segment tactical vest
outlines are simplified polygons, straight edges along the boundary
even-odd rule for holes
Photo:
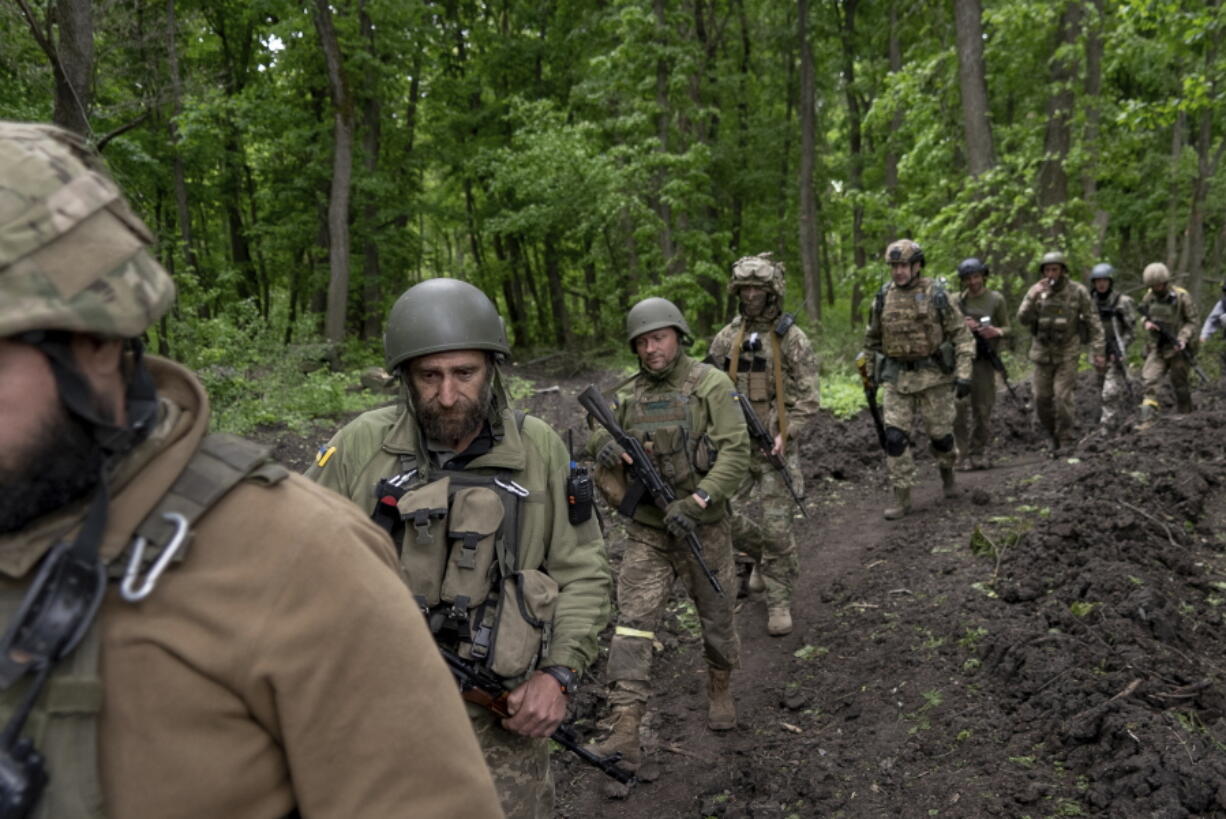
[[[784,394],[782,341],[795,323],[795,315],[785,312],[775,324],[765,342],[756,331],[746,338],[745,320],[741,322],[723,366],[738,391],[749,399],[755,413],[768,424],[773,403],[780,436],[786,441],[788,422]]]
[[[92,819],[105,816],[98,764],[98,725],[104,690],[99,664],[101,642],[96,617],[82,640],[71,653],[56,664],[21,733],[44,758],[50,781],[31,815],[35,819]],[[191,529],[229,490],[246,479],[270,487],[289,475],[285,468],[269,460],[268,449],[229,435],[217,434],[206,436],[178,478],[137,529],[127,549],[106,565],[109,578],[121,584],[121,597],[136,604],[153,592],[163,570],[184,560],[191,540]],[[0,724],[6,724],[29,690],[34,677],[29,671],[0,694]],[[6,579],[0,583],[0,614],[9,622],[25,599],[28,581]]]
[[[1067,282],[1063,291],[1047,293],[1040,297],[1036,315],[1032,328],[1032,334],[1041,341],[1052,346],[1062,346],[1075,332],[1083,342],[1089,340],[1089,327],[1083,327],[1079,320],[1077,292],[1072,282]]]
[[[1120,299],[1120,293],[1116,291],[1112,290],[1107,293],[1105,298],[1100,295],[1097,291],[1092,291],[1091,295],[1093,299],[1101,320],[1105,328],[1109,328],[1113,318],[1118,310]]]
[[[689,408],[694,390],[712,367],[705,363],[695,362],[679,388],[674,391],[647,393],[648,379],[637,378],[633,391],[633,397],[627,404],[623,425],[625,431],[643,443],[664,479],[682,496],[695,490],[700,480],[710,469],[715,459],[714,446],[705,434],[696,436],[691,428]]]
[[[913,286],[906,289],[896,288],[892,282],[886,284],[878,294],[877,307],[884,354],[889,358],[905,363],[913,363],[932,358],[936,354],[944,336],[942,324],[944,313],[948,306],[947,296],[941,283],[920,277]]]
[[[501,470],[491,473],[441,468],[434,471],[428,482],[421,474],[412,455],[401,455],[399,474],[379,481],[372,519],[390,534],[399,551],[400,564],[436,642],[502,678],[510,689],[515,680],[530,672],[548,652],[559,588],[557,582],[539,569],[518,569],[521,505],[531,493],[514,481],[512,472]],[[516,413],[517,426],[522,430],[524,415]]]
[[[1165,294],[1158,296],[1151,291],[1147,309],[1147,316],[1149,320],[1160,325],[1166,330],[1173,335],[1177,334],[1182,323],[1181,311],[1179,302],[1178,289],[1171,286]]]

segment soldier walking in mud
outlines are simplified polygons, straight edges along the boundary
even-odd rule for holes
[[[910,434],[916,413],[922,414],[941,477],[944,497],[956,497],[954,420],[956,399],[971,395],[974,342],[958,310],[951,304],[943,283],[920,275],[925,262],[922,248],[911,239],[901,239],[889,244],[884,255],[893,279],[879,290],[872,307],[862,355],[874,357],[874,382],[884,384],[884,415],[887,468],[895,496],[895,505],[884,509],[884,517],[893,521],[911,512],[911,492],[916,472],[912,455]]]
[[[1202,346],[1206,343],[1213,334],[1226,328],[1226,280],[1221,286],[1222,296],[1215,304],[1200,331],[1200,342]],[[1226,342],[1219,347],[1219,382],[1226,383]]]
[[[1143,283],[1148,289],[1142,298],[1139,309],[1144,318],[1144,328],[1149,334],[1146,357],[1142,370],[1144,396],[1141,403],[1139,429],[1147,429],[1156,421],[1160,406],[1158,391],[1164,377],[1169,375],[1176,402],[1176,413],[1184,414],[1193,411],[1189,374],[1199,320],[1196,306],[1188,291],[1172,284],[1170,271],[1162,262],[1148,264],[1143,272]]]
[[[708,727],[719,732],[736,727],[736,712],[729,686],[731,671],[739,666],[739,644],[735,628],[732,594],[720,595],[707,580],[684,541],[691,532],[700,539],[704,559],[724,589],[732,590],[735,572],[727,505],[744,481],[749,462],[749,441],[742,412],[733,396],[733,386],[723,371],[687,356],[682,345],[689,341],[689,325],[675,305],[663,298],[649,298],[636,304],[627,315],[627,340],[640,361],[640,370],[618,396],[614,412],[618,425],[647,448],[657,469],[678,495],[665,511],[649,503],[639,503],[626,527],[627,544],[617,581],[618,619],[609,649],[607,668],[610,734],[592,749],[601,754],[621,752],[624,766],[635,771],[641,763],[639,728],[651,690],[651,669],[655,631],[676,579],[680,577],[695,604],[701,623],[707,669]],[[589,439],[589,449],[597,461],[597,481],[612,506],[618,507],[627,488],[625,466],[633,460],[602,426]]]
[[[1097,373],[1101,399],[1099,428],[1106,432],[1114,431],[1118,425],[1121,410],[1131,399],[1131,391],[1127,371],[1127,350],[1134,338],[1137,313],[1135,302],[1126,294],[1113,288],[1116,271],[1109,263],[1099,263],[1092,268],[1089,278],[1093,303],[1098,312],[1104,333],[1107,367]]]
[[[1063,252],[1048,252],[1039,260],[1038,271],[1042,278],[1029,289],[1018,311],[1017,323],[1030,329],[1032,337],[1029,359],[1035,366],[1032,384],[1036,416],[1049,437],[1051,457],[1057,457],[1063,444],[1070,440],[1075,426],[1074,400],[1077,368],[1082,344],[1090,344],[1093,365],[1101,372],[1106,366],[1103,329],[1087,289],[1080,283],[1070,279],[1067,260]]]
[[[991,352],[996,352],[1011,332],[1005,299],[999,291],[986,289],[989,268],[976,257],[962,260],[957,269],[962,288],[952,300],[962,314],[964,323],[975,338],[976,349],[971,379],[972,383],[969,395],[956,401],[955,434],[960,470],[991,468],[986,450],[991,437],[990,422],[996,396],[996,371],[989,356]]]
[[[782,312],[785,283],[784,265],[772,261],[770,252],[740,259],[733,265],[729,292],[738,299],[738,315],[716,335],[709,348],[709,360],[725,370],[774,438],[772,454],[783,457],[796,494],[804,494],[796,436],[816,416],[819,406],[818,363],[806,334],[795,324],[794,315]],[[752,593],[765,591],[768,613],[767,631],[774,637],[792,632],[791,599],[800,564],[792,524],[797,506],[784,479],[760,449],[753,447],[751,453],[747,480],[735,499],[731,522],[734,542],[755,560],[749,586]]]

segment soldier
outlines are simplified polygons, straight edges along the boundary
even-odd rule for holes
[[[469,716],[494,778],[504,811],[510,817],[551,817],[554,797],[547,739],[566,716],[568,699],[595,653],[597,636],[608,620],[610,576],[603,541],[594,516],[575,526],[568,519],[566,489],[569,455],[557,433],[542,420],[511,410],[499,365],[511,353],[494,304],[473,284],[438,277],[410,287],[392,307],[384,337],[387,370],[400,380],[400,402],[364,413],[340,430],[322,449],[308,476],[352,499],[387,529],[399,546],[403,569],[437,644],[505,680],[511,717],[501,721],[485,708],[469,703]]]
[[[610,733],[595,749],[600,753],[622,752],[624,765],[635,771],[641,762],[639,728],[649,696],[654,633],[675,581],[680,576],[695,604],[701,622],[707,667],[708,727],[719,732],[736,727],[736,710],[729,688],[731,671],[739,666],[739,644],[735,629],[732,596],[720,596],[706,579],[682,539],[692,532],[700,539],[705,560],[724,588],[731,590],[735,575],[727,504],[744,481],[749,461],[749,442],[743,415],[732,395],[733,386],[723,371],[685,355],[682,345],[689,342],[689,325],[674,304],[659,297],[637,302],[627,315],[627,337],[641,364],[637,374],[618,398],[615,415],[622,428],[648,446],[657,467],[679,496],[664,512],[648,503],[640,504],[627,527],[627,545],[618,577],[618,618],[608,657]],[[597,428],[588,444],[598,463],[598,484],[624,486],[623,464],[633,461],[604,428]],[[615,507],[622,500],[615,496],[608,498]]]
[[[1226,327],[1226,282],[1223,282],[1221,289],[1223,295],[1215,304],[1200,331],[1200,341],[1203,346],[1214,333]],[[1219,368],[1219,380],[1226,381],[1226,343],[1219,348],[1220,361]]]
[[[956,400],[970,395],[974,342],[958,311],[951,305],[943,283],[920,275],[925,262],[922,248],[911,239],[901,239],[889,244],[884,255],[893,279],[880,289],[872,306],[862,354],[875,357],[874,380],[884,385],[883,409],[888,473],[897,504],[884,510],[885,519],[900,519],[911,511],[911,492],[916,472],[911,451],[910,433],[916,412],[921,413],[941,477],[944,497],[956,498],[954,421]]]
[[[385,535],[347,503],[269,460],[265,450],[239,438],[208,434],[209,401],[199,380],[181,365],[145,354],[138,337],[169,310],[175,292],[167,272],[147,253],[153,239],[82,138],[52,126],[0,123],[0,517],[0,593],[6,618],[0,662],[4,728],[0,746],[0,798],[6,815],[44,817],[367,817],[500,815],[494,791],[456,691],[397,572],[394,553]]]
[[[962,261],[957,269],[962,288],[953,301],[963,316],[964,324],[975,338],[976,350],[971,379],[972,383],[970,395],[956,401],[955,434],[961,469],[986,469],[991,466],[986,451],[990,438],[990,422],[996,395],[996,372],[989,357],[989,351],[998,351],[1000,345],[1011,333],[1005,300],[1001,292],[985,288],[989,268],[977,258],[971,257]]]
[[[1089,278],[1093,303],[1098,312],[1103,328],[1107,358],[1107,368],[1098,372],[1098,381],[1101,395],[1100,428],[1109,431],[1116,428],[1121,407],[1129,400],[1130,388],[1127,379],[1127,350],[1134,338],[1137,315],[1135,303],[1131,297],[1112,288],[1116,272],[1113,266],[1107,263],[1099,263],[1092,268]]]
[[[1035,365],[1032,385],[1036,414],[1049,437],[1051,457],[1057,457],[1063,444],[1069,440],[1075,427],[1074,398],[1081,344],[1090,344],[1093,364],[1101,372],[1106,366],[1103,328],[1087,290],[1083,285],[1069,278],[1067,260],[1062,252],[1048,252],[1039,260],[1038,271],[1043,278],[1029,289],[1017,313],[1018,323],[1031,329],[1032,341],[1029,358]]]
[[[775,440],[772,453],[783,456],[797,494],[803,494],[803,479],[799,468],[798,433],[816,416],[819,406],[818,362],[806,335],[795,323],[794,315],[782,312],[785,285],[784,268],[766,253],[739,259],[734,265],[728,291],[739,300],[739,314],[710,342],[709,359],[728,373],[740,393],[746,397]],[[768,610],[767,632],[774,637],[792,632],[791,601],[799,564],[792,526],[796,505],[783,478],[758,448],[752,447],[747,481],[735,498],[731,523],[734,542],[756,561],[750,577],[750,591],[765,591]]]
[[[1194,353],[1197,328],[1199,321],[1196,305],[1187,290],[1170,283],[1171,275],[1165,264],[1157,262],[1147,265],[1143,272],[1143,283],[1148,289],[1142,297],[1139,309],[1144,319],[1144,328],[1150,333],[1142,372],[1144,396],[1141,404],[1139,429],[1149,428],[1156,419],[1159,409],[1158,390],[1163,377],[1169,374],[1176,401],[1176,411],[1181,414],[1193,411],[1189,380],[1190,358]]]

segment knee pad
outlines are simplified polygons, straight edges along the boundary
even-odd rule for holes
[[[900,428],[890,426],[885,429],[885,449],[888,456],[895,457],[901,456],[906,450],[909,444],[909,440],[907,434]]]
[[[933,450],[940,453],[947,453],[954,449],[955,441],[952,433],[941,438],[932,440],[931,445]]]

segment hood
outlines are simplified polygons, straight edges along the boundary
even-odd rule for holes
[[[100,552],[104,561],[111,561],[125,550],[135,531],[154,508],[185,467],[207,432],[209,416],[208,399],[203,387],[193,374],[179,364],[153,356],[146,356],[145,363],[153,377],[158,396],[158,421],[151,434],[116,466],[107,482],[111,498]],[[33,522],[20,532],[0,536],[0,572],[10,577],[23,577],[57,540],[74,538],[87,508],[89,497]]]

